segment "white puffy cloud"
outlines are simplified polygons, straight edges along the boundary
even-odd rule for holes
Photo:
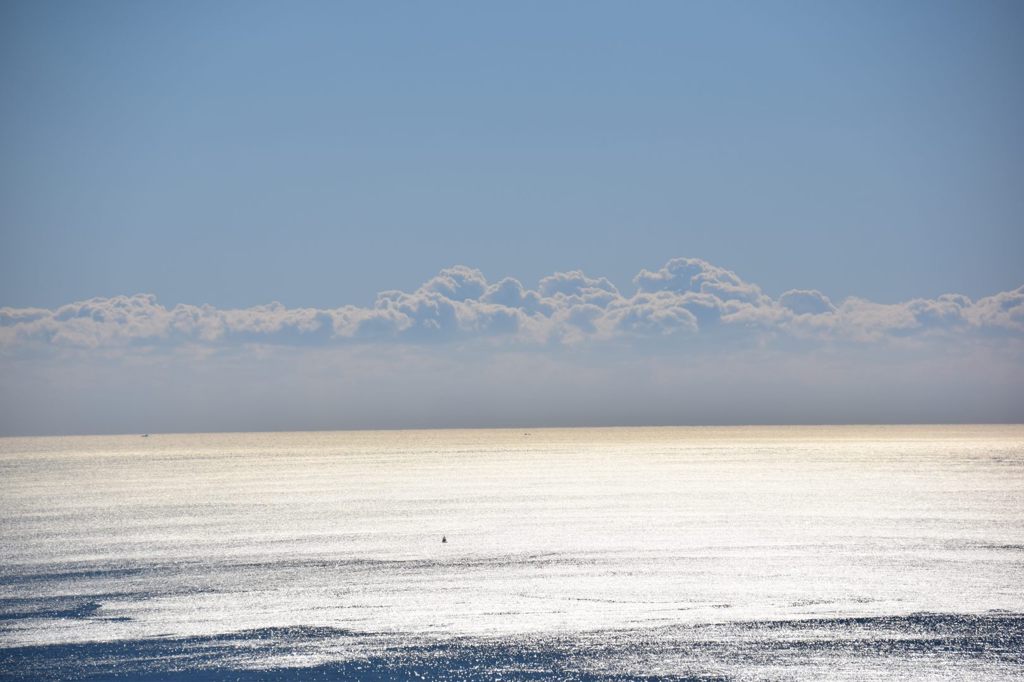
[[[1014,290],[1000,293],[980,299],[966,311],[966,315],[972,324],[983,328],[1017,332],[1024,332],[1024,285]]]
[[[135,340],[154,339],[167,336],[171,317],[168,311],[157,303],[154,296],[139,294],[132,296],[120,296],[109,298],[95,298],[65,305],[41,315],[38,309],[32,309],[31,314],[6,308],[0,317],[5,333],[2,339],[8,343],[32,340],[41,340],[57,345],[89,347],[127,343]]]
[[[489,286],[481,300],[485,302],[522,310],[527,314],[549,316],[554,313],[555,307],[552,303],[546,302],[537,291],[526,290],[520,282],[513,278],[505,278],[497,283]]]
[[[0,327],[7,326],[23,323],[28,323],[51,316],[53,311],[40,308],[15,308],[5,307],[0,309]]]
[[[757,304],[765,303],[766,299],[758,286],[745,282],[731,271],[713,265],[701,259],[693,258],[675,258],[668,261],[665,266],[654,272],[643,269],[633,280],[640,291],[647,292],[661,291],[686,292],[712,295],[723,301],[741,301]]]
[[[582,271],[559,272],[541,279],[538,290],[542,296],[575,303],[588,303],[600,305],[605,305],[620,298],[619,291],[610,281],[603,277],[597,279],[586,276]]]
[[[807,314],[814,315],[833,313],[837,310],[829,298],[817,290],[790,290],[779,296],[779,304],[796,315],[801,315]]]
[[[682,332],[695,334],[698,330],[698,318],[687,306],[693,303],[683,297],[667,292],[660,292],[638,294],[627,302],[611,311],[610,317],[615,320],[615,328],[622,331],[645,335],[649,334],[666,335]]]
[[[971,299],[962,295],[946,294],[934,299],[917,299],[910,301],[906,304],[907,309],[913,314],[917,324],[924,328],[945,328],[968,324],[965,313],[972,305]]]
[[[451,300],[458,301],[473,299],[479,299],[487,289],[487,283],[485,278],[479,270],[460,265],[441,270],[439,274],[422,285],[421,292],[435,292]]]
[[[787,339],[873,343],[910,338],[966,338],[973,334],[1019,337],[1024,333],[1024,287],[973,301],[964,295],[950,294],[896,304],[881,304],[854,297],[837,303],[815,289],[791,289],[774,300],[732,272],[699,259],[674,258],[655,271],[643,270],[633,279],[637,291],[625,296],[610,280],[576,271],[555,273],[540,280],[535,290],[510,277],[491,283],[479,270],[464,266],[447,267],[414,291],[382,291],[370,308],[347,305],[332,309],[290,308],[274,303],[235,310],[185,304],[165,308],[151,295],[115,296],[72,303],[53,309],[0,307],[0,348],[162,346],[186,343],[213,346],[243,343],[285,345],[364,344],[383,340],[398,343],[439,343],[478,339],[523,346],[582,343],[645,337],[684,347],[695,337],[750,338],[754,343]]]

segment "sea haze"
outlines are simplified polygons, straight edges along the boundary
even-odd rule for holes
[[[502,678],[618,679],[647,676],[711,679],[1024,678],[1024,426],[861,426],[258,433],[0,439],[0,678],[100,679],[119,674],[152,679],[290,679],[315,674],[376,678],[492,679]]]

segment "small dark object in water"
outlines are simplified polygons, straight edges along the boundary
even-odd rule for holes
[[[443,534],[441,543],[447,543],[446,535],[445,537]]]

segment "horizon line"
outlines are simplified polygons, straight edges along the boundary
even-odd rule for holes
[[[339,433],[474,431],[524,431],[651,429],[717,429],[765,428],[906,427],[945,427],[1024,426],[1024,421],[951,422],[783,422],[713,423],[630,424],[539,426],[535,425],[509,426],[446,426],[424,427],[375,427],[328,429],[273,429],[269,430],[179,431],[59,433],[1,434],[0,439],[99,437],[133,437],[205,435]]]

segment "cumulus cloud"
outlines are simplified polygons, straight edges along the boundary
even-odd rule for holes
[[[555,309],[554,305],[544,300],[538,292],[525,289],[517,279],[507,277],[495,284],[490,285],[481,300],[485,302],[520,310],[527,314],[548,316],[552,315]]]
[[[533,289],[510,277],[492,283],[477,269],[460,265],[442,270],[413,291],[382,291],[370,308],[347,305],[329,309],[289,308],[277,302],[238,310],[182,304],[167,308],[149,294],[88,299],[52,309],[0,307],[0,348],[89,348],[193,344],[213,346],[244,343],[286,345],[366,344],[383,341],[418,344],[483,339],[515,346],[573,345],[646,337],[685,347],[697,337],[749,337],[753,342],[789,338],[873,343],[917,337],[964,338],[974,335],[1024,336],[1024,287],[975,300],[956,294],[883,305],[855,297],[836,303],[816,289],[793,289],[774,299],[733,272],[696,258],[673,258],[658,270],[641,270],[633,280],[635,291],[624,295],[610,280],[578,271],[558,272],[541,279]]]
[[[616,321],[615,327],[619,330],[645,335],[650,334],[666,335],[678,332],[696,333],[698,329],[698,318],[687,307],[687,301],[668,292],[637,294],[627,302],[615,309],[611,315]]]
[[[582,302],[605,305],[621,297],[618,290],[607,278],[592,278],[587,276],[581,271],[564,272],[556,273],[542,279],[539,284],[540,295],[574,303]]]
[[[807,314],[814,315],[833,313],[837,310],[829,298],[817,290],[790,290],[779,296],[779,304],[786,309],[797,315]]]
[[[488,284],[484,276],[479,270],[463,266],[455,266],[450,268],[443,269],[438,275],[424,283],[421,290],[427,292],[435,292],[451,300],[460,301],[480,298],[487,289]]]
[[[979,300],[966,311],[967,318],[974,325],[987,328],[1019,332],[1024,332],[1024,285],[1014,290],[1000,293]]]
[[[755,304],[761,304],[766,300],[759,287],[744,281],[733,272],[716,266],[698,258],[675,258],[670,260],[661,268],[654,272],[644,269],[632,280],[639,290],[644,292],[667,291],[682,293],[695,293],[712,295],[723,301],[742,301]]]

